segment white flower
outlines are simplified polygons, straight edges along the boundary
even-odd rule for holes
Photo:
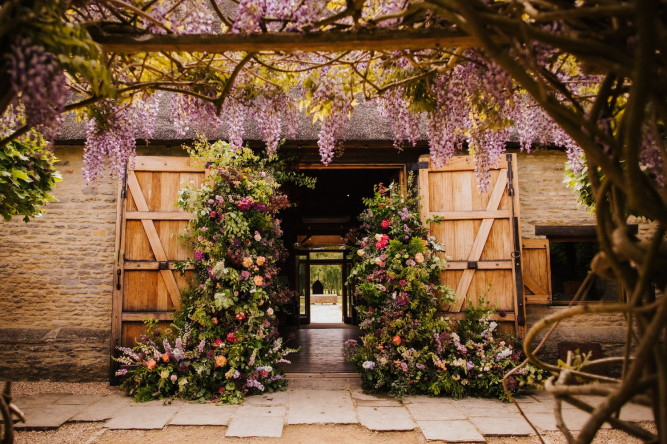
[[[512,354],[512,350],[508,348],[505,348],[496,355],[496,361],[499,361],[510,356]]]
[[[274,314],[274,310],[270,307],[271,308],[268,308],[266,313],[267,313],[268,316],[272,316]]]
[[[379,241],[382,239],[382,235],[380,234],[376,234],[375,237],[376,240]]]
[[[364,250],[362,249],[361,249],[357,250],[358,257],[359,255],[360,257],[364,255]]]
[[[375,362],[371,361],[366,361],[362,363],[362,366],[364,369],[373,370],[375,366]]]

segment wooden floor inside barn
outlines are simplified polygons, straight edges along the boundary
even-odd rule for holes
[[[346,360],[344,353],[344,342],[349,339],[359,339],[359,327],[339,323],[341,324],[316,324],[306,325],[291,331],[287,345],[290,349],[300,347],[299,351],[286,357],[291,363],[284,366],[285,371],[291,373],[352,373],[356,372],[354,365]]]

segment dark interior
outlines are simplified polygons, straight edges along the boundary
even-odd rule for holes
[[[318,169],[316,170],[303,170],[305,175],[317,178],[317,183],[315,189],[308,189],[303,187],[287,186],[285,190],[294,206],[281,213],[282,224],[285,244],[290,249],[297,240],[297,235],[336,235],[345,236],[350,229],[356,226],[358,216],[364,209],[363,198],[372,196],[374,186],[381,182],[387,185],[393,181],[399,181],[399,169]]]

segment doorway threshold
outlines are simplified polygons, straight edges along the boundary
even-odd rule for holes
[[[300,325],[298,329],[358,329],[358,327],[353,325],[346,324],[341,322],[337,323],[311,323],[309,324]]]
[[[284,375],[288,382],[288,388],[291,390],[309,389],[322,390],[361,390],[361,376],[357,373],[344,372],[338,373],[308,373],[288,372]]]

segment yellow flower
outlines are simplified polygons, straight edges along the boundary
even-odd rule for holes
[[[162,370],[161,374],[160,372],[160,377],[163,379],[167,379],[169,376],[169,370],[165,369],[166,370]]]
[[[224,367],[227,362],[227,360],[225,356],[220,355],[215,357],[215,367]]]
[[[364,251],[363,249],[359,249],[357,252],[358,256],[362,256],[364,255]]]
[[[244,257],[242,261],[242,265],[247,268],[251,266],[252,266],[253,262],[252,258],[250,257]]]

